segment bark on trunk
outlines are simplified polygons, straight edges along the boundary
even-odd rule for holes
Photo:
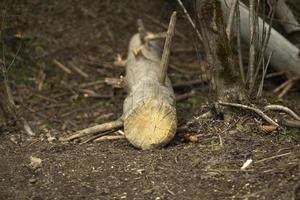
[[[279,33],[274,29],[272,27],[270,38],[265,53],[265,57],[269,57],[270,53],[273,52],[273,55],[270,61],[271,66],[278,70],[278,71],[282,71],[290,73],[296,75],[300,75],[300,64],[299,49],[291,43]],[[249,20],[249,10],[247,6],[242,3],[240,3],[239,7],[240,11],[241,29],[241,36],[243,41],[249,44],[250,39]],[[228,18],[231,2],[234,0],[221,0],[222,8],[224,12],[224,17]],[[259,34],[262,35],[263,27],[264,25],[266,30],[268,30],[269,26],[266,22],[265,25],[260,17],[258,21],[259,27]]]
[[[175,104],[175,96],[169,79],[167,77],[164,84],[159,84],[160,70],[160,49],[155,41],[150,41],[147,46],[143,44],[139,34],[135,34],[132,38],[130,42],[126,66],[126,70],[125,83],[127,88],[128,94],[124,102],[123,111],[123,116],[125,137],[137,148],[148,149],[166,145],[175,136],[177,123]],[[138,49],[142,49],[137,54],[131,49]]]
[[[1,114],[4,120],[4,123],[6,123],[12,119],[16,119],[14,109],[13,107],[14,103],[11,96],[10,95],[9,89],[6,81],[4,75],[1,74],[0,77],[0,116]],[[0,72],[0,73],[4,73],[4,70]]]
[[[244,94],[241,86],[241,82],[238,65],[234,61],[232,52],[227,36],[223,20],[223,16],[220,2],[217,0],[197,0],[196,5],[199,21],[199,25],[201,29],[203,40],[206,58],[210,68],[213,77],[211,87],[214,91],[213,90],[214,97],[212,98],[215,102],[220,101],[234,101],[241,98],[240,94]]]

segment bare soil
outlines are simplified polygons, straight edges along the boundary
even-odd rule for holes
[[[103,80],[107,77],[118,77],[124,74],[124,69],[113,65],[114,58],[118,53],[126,57],[129,38],[137,31],[136,20],[142,18],[148,30],[155,32],[165,31],[156,21],[162,24],[167,24],[173,7],[162,0],[149,1],[143,0],[136,1],[122,0],[111,1],[75,0],[56,1],[28,0],[0,3],[2,10],[7,10],[2,30],[6,63],[10,63],[15,57],[14,63],[9,70],[8,77],[20,115],[24,116],[33,128],[36,136],[30,137],[20,131],[12,124],[0,128],[0,199],[166,199],[300,199],[300,130],[296,128],[283,128],[269,133],[260,131],[258,127],[266,123],[249,111],[233,109],[233,117],[229,123],[219,119],[210,119],[194,120],[194,118],[207,111],[208,89],[205,83],[192,87],[174,88],[177,95],[193,90],[197,93],[191,98],[178,102],[177,107],[179,127],[177,136],[170,145],[161,149],[142,151],[135,149],[125,140],[86,143],[84,144],[72,143],[62,144],[57,139],[80,129],[118,118],[122,112],[122,102],[126,93],[121,89],[115,89],[100,82],[93,85],[86,84]],[[199,78],[201,71],[190,65],[201,64],[201,49],[191,28],[184,17],[180,14],[172,55],[170,63],[182,70],[171,68],[169,75],[175,85],[182,82]],[[285,104],[300,114],[300,94],[298,84],[282,99],[278,101],[271,92],[265,92],[266,100],[258,102],[260,106],[268,102]],[[70,75],[53,64],[54,59],[69,67],[71,62],[87,74],[87,79],[73,70]],[[267,81],[265,91],[270,91],[284,81],[283,77]],[[31,155],[42,160],[41,166],[33,167],[29,164]],[[289,116],[279,113],[269,113],[273,118],[280,120]],[[250,157],[254,162],[245,170],[239,169]],[[197,141],[192,142],[188,139],[190,135],[197,137]]]

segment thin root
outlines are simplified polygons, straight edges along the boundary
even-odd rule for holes
[[[221,105],[225,106],[229,106],[241,108],[246,109],[253,111],[261,117],[266,121],[271,124],[277,127],[279,127],[278,123],[277,123],[268,116],[262,111],[260,109],[256,108],[241,104],[234,103],[222,102],[219,101],[218,103]]]
[[[281,105],[267,105],[269,106],[265,106],[264,109],[265,111],[269,110],[280,111],[284,112],[288,114],[297,120],[299,120],[300,122],[300,116],[298,115],[293,111],[289,108]]]

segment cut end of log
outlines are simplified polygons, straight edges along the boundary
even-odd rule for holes
[[[174,136],[176,132],[177,122],[175,109],[170,105],[161,101],[151,99],[138,106],[128,114],[125,118],[124,123],[125,137],[136,147],[144,150],[151,149],[164,146],[169,143]]]

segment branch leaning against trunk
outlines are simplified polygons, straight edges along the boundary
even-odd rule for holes
[[[164,48],[162,56],[160,63],[161,72],[160,73],[159,82],[163,85],[165,84],[166,74],[167,76],[167,71],[169,63],[169,59],[170,51],[172,40],[174,33],[176,21],[176,12],[173,12],[173,13],[170,20],[169,27],[167,33],[166,39],[165,41]]]
[[[271,52],[273,52],[273,55],[270,61],[270,65],[279,71],[287,72],[296,75],[300,75],[300,64],[299,49],[292,44],[277,31],[275,29],[271,28],[269,41],[265,49],[264,55],[267,59]],[[243,41],[249,43],[250,39],[249,20],[249,8],[244,4],[240,2],[239,9],[240,7],[240,17],[242,26],[241,27],[241,36]],[[227,5],[230,5],[233,0],[221,0],[222,6],[224,13],[225,18],[228,18],[230,10]],[[265,26],[265,30],[269,30],[269,25],[263,21],[260,17],[257,22],[259,27],[258,32],[259,30],[259,35],[263,35],[263,26]]]
[[[276,14],[280,20],[280,21],[286,32],[286,33],[291,34],[295,32],[300,32],[300,26],[297,20],[293,14],[293,13],[286,3],[286,0],[278,0],[277,3],[278,4],[276,8]],[[271,2],[269,2],[271,8],[274,3],[275,3],[274,0]]]

